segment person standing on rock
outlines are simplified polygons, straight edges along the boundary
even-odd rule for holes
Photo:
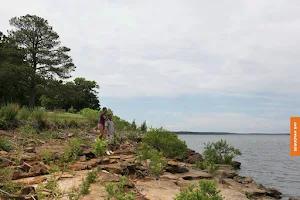
[[[100,134],[99,137],[102,141],[103,139],[104,133],[105,123],[106,119],[107,121],[107,114],[106,116],[107,112],[107,108],[105,106],[103,109],[102,115],[101,113],[98,123],[98,126],[100,130]]]
[[[112,151],[112,146],[114,143],[114,124],[112,116],[112,114],[110,114],[108,115],[108,119],[105,123],[105,128],[107,131],[107,132],[106,136],[108,145],[107,148],[107,152],[105,152],[109,155],[115,153],[113,152]]]

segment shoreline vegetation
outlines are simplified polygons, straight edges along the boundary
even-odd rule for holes
[[[283,196],[278,190],[266,187],[256,182],[250,177],[243,177],[238,175],[238,170],[244,166],[233,159],[242,153],[222,140],[206,144],[205,149],[201,154],[188,148],[185,142],[180,140],[177,134],[160,128],[152,128],[148,129],[146,123],[137,126],[135,121],[129,122],[114,115],[116,131],[114,146],[115,155],[105,156],[106,141],[95,140],[99,133],[95,127],[100,111],[86,108],[76,113],[46,111],[41,108],[30,109],[13,104],[9,104],[0,108],[0,119],[2,127],[0,133],[0,194],[3,199],[56,199],[67,200],[86,199],[151,200],[161,199],[188,200],[236,200],[257,199],[264,200],[279,199]]]

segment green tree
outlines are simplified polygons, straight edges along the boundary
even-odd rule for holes
[[[36,91],[38,83],[38,78],[41,77],[51,79],[58,77],[59,78],[70,78],[70,72],[74,70],[75,67],[70,56],[67,53],[71,50],[68,48],[60,45],[59,36],[48,23],[48,21],[42,18],[35,15],[26,15],[19,17],[14,17],[9,21],[11,26],[15,27],[15,29],[9,32],[9,38],[20,48],[24,49],[26,53],[25,60],[28,64],[34,71],[34,76],[29,77],[30,86],[29,84],[30,96],[30,100],[29,104],[32,108],[36,102]]]
[[[141,129],[142,132],[147,132],[147,125],[145,120],[141,125],[140,129]]]
[[[137,126],[135,122],[135,119],[134,119],[131,125],[132,129],[135,130],[137,129]]]

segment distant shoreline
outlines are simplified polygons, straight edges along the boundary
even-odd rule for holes
[[[237,133],[221,132],[196,132],[180,131],[175,131],[174,133],[178,134],[179,135],[291,135],[288,133]]]

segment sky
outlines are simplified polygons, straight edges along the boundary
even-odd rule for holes
[[[245,133],[254,132],[277,133],[289,132],[290,116],[300,116],[300,89],[300,0],[232,0],[228,1],[180,0],[91,0],[87,1],[71,0],[11,0],[1,2],[0,23],[0,31],[5,32],[10,29],[9,19],[15,16],[34,14],[47,19],[49,23],[59,35],[63,45],[72,49],[70,53],[77,68],[72,74],[74,78],[81,77],[97,81],[100,87],[99,96],[101,106],[109,107],[120,117],[130,121],[135,119],[138,124],[145,120],[152,127],[163,127],[172,131],[212,131]]]

